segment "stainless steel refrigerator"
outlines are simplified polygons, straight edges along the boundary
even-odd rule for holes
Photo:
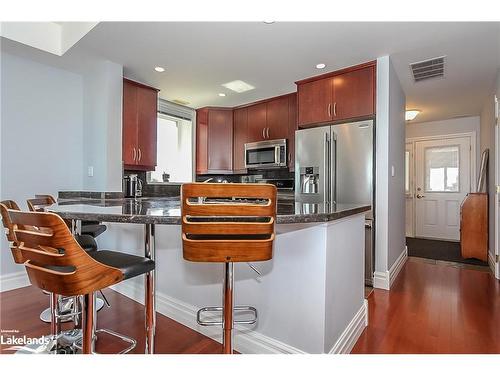
[[[296,131],[295,168],[295,198],[297,202],[309,203],[340,204],[368,204],[374,207],[374,128],[372,120],[325,126]],[[366,213],[365,228],[365,283],[372,285],[374,266],[374,209]]]

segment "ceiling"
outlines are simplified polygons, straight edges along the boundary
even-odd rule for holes
[[[493,86],[497,70],[500,66],[500,23],[370,23],[348,22],[278,22],[271,24],[254,22],[101,22],[66,53],[68,59],[87,53],[101,56],[123,65],[125,76],[159,88],[161,97],[168,100],[184,100],[190,107],[197,108],[208,105],[221,106],[233,106],[295,91],[294,81],[341,68],[375,59],[380,56],[391,55],[394,66],[407,97],[407,107],[423,110],[414,122],[437,120],[466,115],[478,115],[486,97]],[[445,78],[413,83],[409,67],[410,63],[446,54]],[[254,86],[254,90],[239,94],[226,89],[220,85],[233,80],[242,80]],[[319,63],[326,63],[326,68],[320,71],[314,67]],[[165,67],[165,73],[154,72],[155,66]],[[225,93],[226,97],[219,97],[218,93]]]

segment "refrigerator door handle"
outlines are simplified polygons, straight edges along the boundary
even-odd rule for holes
[[[329,175],[330,187],[330,202],[335,205],[336,202],[336,175],[337,177],[336,170],[336,155],[337,141],[337,137],[335,133],[332,128],[330,143],[329,160],[329,169],[330,177]]]
[[[330,158],[329,135],[330,134],[326,133],[324,135],[324,164],[323,162],[324,168],[323,174],[324,178],[323,182],[324,198],[324,202],[325,204],[330,202],[330,162],[329,164]]]

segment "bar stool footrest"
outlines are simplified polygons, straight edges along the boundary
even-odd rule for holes
[[[223,312],[223,307],[217,306],[211,307],[205,307],[198,310],[197,315],[197,324],[204,326],[213,326],[217,325],[221,326],[223,325],[222,316],[220,320],[203,319],[202,314],[206,312]],[[234,312],[249,312],[253,314],[253,318],[244,320],[234,320],[234,324],[242,324],[251,325],[256,323],[258,319],[258,314],[256,308],[251,306],[235,306],[233,309]]]
[[[136,346],[138,342],[134,339],[111,330],[107,329],[97,329],[95,332],[94,341],[98,340],[97,339],[97,333],[105,333],[118,338],[125,342],[129,343],[130,345],[126,348],[115,354],[124,354],[128,353],[133,350]],[[79,341],[74,343],[74,347],[79,350],[82,350],[82,342],[80,339]],[[102,354],[94,351],[93,350],[92,354]]]

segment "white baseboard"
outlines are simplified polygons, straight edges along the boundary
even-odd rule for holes
[[[495,260],[494,255],[490,252],[488,250],[488,264],[490,268],[493,275],[495,275]]]
[[[22,271],[3,275],[0,276],[0,292],[3,292],[19,288],[25,287],[31,285],[29,279],[25,270]]]
[[[408,250],[405,245],[405,248],[398,258],[388,271],[374,271],[374,277],[373,284],[374,288],[389,290],[405,263],[408,257]]]
[[[353,348],[365,328],[368,324],[368,301],[365,299],[363,304],[349,324],[343,332],[335,344],[329,352],[329,354],[349,354]]]
[[[196,319],[197,307],[185,303],[162,293],[156,292],[156,308],[157,312],[170,318],[198,332],[219,342],[222,342],[222,332],[219,326],[204,327],[197,324]],[[305,352],[299,349],[249,329],[235,329],[235,338],[234,346],[236,351],[247,354],[305,354]],[[142,304],[144,300],[144,291],[142,287],[139,283],[129,282],[123,282],[112,287],[112,289]]]

